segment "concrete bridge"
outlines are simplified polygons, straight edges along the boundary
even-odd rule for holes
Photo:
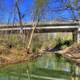
[[[76,42],[77,42],[78,37],[77,39],[77,37],[80,31],[79,27],[79,23],[78,22],[74,22],[70,21],[68,22],[41,22],[36,26],[35,33],[49,33],[53,32],[51,33],[58,32],[72,32],[73,36],[73,41]],[[21,32],[21,30],[24,31],[32,31],[33,27],[32,28],[32,23],[25,23],[27,24],[23,24],[21,27],[19,24],[13,24],[15,25],[10,24],[6,25],[8,24],[1,24],[0,27],[0,32],[9,31],[9,32],[12,31],[16,31],[14,32],[19,31]]]

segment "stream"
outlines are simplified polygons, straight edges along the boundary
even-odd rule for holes
[[[75,64],[71,62],[66,59],[65,59],[62,57],[61,56],[59,57],[52,53],[47,53],[43,55],[43,56],[36,59],[32,61],[26,62],[25,62],[18,64],[9,65],[0,69],[0,80],[80,80],[80,67],[76,66]]]

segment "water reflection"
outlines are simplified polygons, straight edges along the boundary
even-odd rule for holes
[[[13,65],[8,66],[0,69],[0,80],[80,80],[80,68],[71,62],[68,61],[59,55],[55,55],[55,54],[50,53],[45,55],[44,55],[36,60],[35,60],[31,62],[27,62],[19,64]]]

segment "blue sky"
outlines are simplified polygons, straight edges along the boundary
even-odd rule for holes
[[[53,11],[52,10],[58,9],[60,7],[64,7],[64,4],[60,2],[62,1],[60,0],[49,0],[49,2],[47,6],[45,6],[49,8],[44,10],[42,15],[41,16],[41,20],[45,21],[46,20],[52,20],[59,19],[63,18],[67,20],[68,19],[69,19],[73,18],[71,10],[69,9],[62,11],[57,11],[59,12]],[[1,9],[0,10],[0,23],[7,23],[9,18],[10,18],[10,22],[14,21],[13,20],[13,11],[12,7],[14,6],[14,0],[0,0]],[[28,22],[32,21],[32,14],[31,13],[33,9],[32,9],[34,6],[34,1],[36,0],[24,0],[24,2],[22,3],[20,3],[20,8],[22,16],[24,14],[26,14],[26,16],[23,20],[24,22]],[[15,15],[17,19],[15,20],[18,21],[18,15],[17,14]],[[77,12],[75,12],[76,17],[77,16]],[[66,1],[68,0],[63,0]]]

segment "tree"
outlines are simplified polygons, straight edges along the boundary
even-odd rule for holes
[[[35,0],[35,6],[33,12],[33,17],[34,15],[33,21],[33,25],[32,23],[33,29],[31,33],[30,40],[29,38],[29,43],[27,48],[29,49],[31,44],[32,38],[36,27],[40,19],[41,14],[43,9],[47,3],[49,1],[47,0]]]
[[[73,20],[77,20],[76,21],[78,20],[77,17],[80,17],[80,14],[79,16],[77,15],[76,17],[76,14],[79,14],[80,10],[80,7],[78,3],[79,3],[79,0],[74,0],[76,1],[70,0],[68,0],[68,4],[66,6],[71,9],[73,18]],[[75,13],[76,11],[77,13]]]

